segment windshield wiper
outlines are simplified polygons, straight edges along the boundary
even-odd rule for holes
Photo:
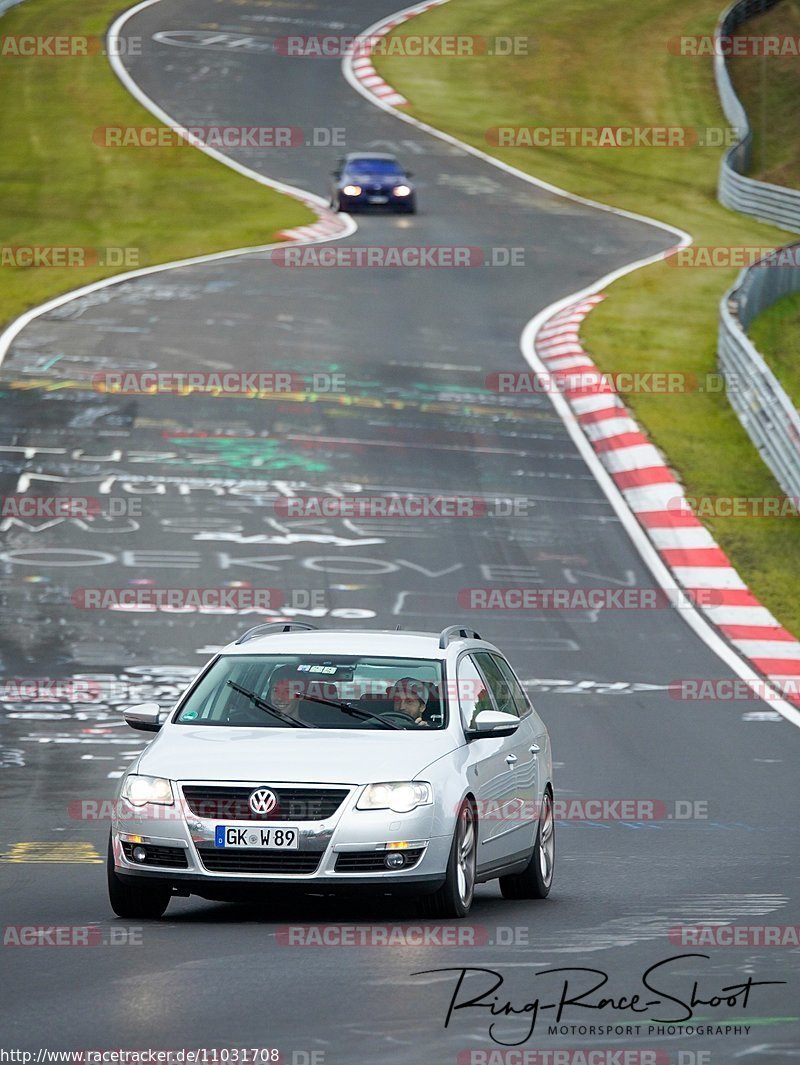
[[[389,721],[377,714],[362,708],[340,700],[333,700],[318,696],[305,694],[301,697],[306,700],[333,706],[354,717],[374,720],[380,722],[382,726],[393,729],[404,730],[402,725],[398,725]]]
[[[319,727],[312,724],[294,718],[277,709],[255,693],[239,685],[232,680],[228,680],[227,684],[235,690],[246,697],[258,708],[265,712],[270,713],[285,723],[293,727],[299,727],[314,728]]]

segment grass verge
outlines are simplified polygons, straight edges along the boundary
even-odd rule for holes
[[[773,370],[796,407],[800,407],[800,292],[784,297],[754,319],[748,331],[751,340]]]
[[[667,125],[718,131],[725,127],[709,58],[681,56],[669,48],[672,37],[712,33],[724,0],[588,0],[454,0],[415,19],[413,33],[501,35],[530,37],[534,44],[532,56],[423,57],[383,56],[374,63],[383,77],[410,101],[410,113],[521,169],[578,194],[656,217],[690,231],[697,245],[773,247],[790,241],[791,235],[722,208],[715,195],[720,149],[716,147],[654,148],[495,148],[487,142],[486,130],[499,126]],[[739,272],[737,267],[679,267],[661,262],[622,279],[611,286],[611,296],[587,318],[582,335],[597,364],[606,371],[680,370],[704,375],[716,370],[717,309],[720,297]],[[630,396],[630,406],[657,446],[663,450],[690,495],[775,496],[781,493],[722,394],[695,393]],[[752,589],[788,628],[800,636],[800,602],[795,594],[800,548],[797,519],[713,518],[706,522]]]
[[[736,90],[747,112],[753,134],[752,162],[750,176],[764,181],[795,188],[800,187],[800,139],[797,135],[800,94],[800,58],[796,55],[779,56],[738,56],[728,60],[728,68]],[[800,40],[800,0],[783,0],[779,4],[743,25],[742,30],[747,35],[774,37],[788,35]]]
[[[32,57],[8,54],[0,54],[0,180],[3,190],[0,224],[0,324],[50,297],[131,267],[139,267],[233,248],[269,243],[278,230],[314,221],[313,213],[291,198],[250,181],[189,146],[157,148],[102,147],[93,141],[93,131],[100,126],[154,126],[157,120],[131,98],[113,73],[104,54]],[[0,38],[57,34],[103,38],[112,18],[127,6],[119,0],[28,0],[0,18]],[[17,266],[21,256],[14,248],[117,248],[110,265],[60,266]]]

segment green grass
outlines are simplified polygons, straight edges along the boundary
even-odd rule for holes
[[[742,56],[731,58],[728,65],[735,88],[747,111],[753,133],[753,149],[750,174],[758,179],[795,188],[800,187],[800,139],[797,135],[800,112],[800,57],[788,56]],[[747,34],[768,36],[786,34],[800,39],[800,0],[784,0],[766,13],[750,20],[743,29]]]
[[[752,323],[748,331],[750,338],[773,370],[796,407],[800,405],[800,292],[781,299],[759,315]]]
[[[0,248],[35,246],[125,248],[144,266],[233,248],[269,243],[278,230],[314,220],[311,212],[294,200],[239,175],[187,145],[157,149],[100,147],[91,140],[94,128],[106,125],[154,126],[156,120],[130,97],[113,73],[105,56],[99,54],[88,57],[0,57],[0,180],[3,189],[0,216]],[[129,5],[121,0],[28,0],[0,18],[0,35],[40,34],[104,35],[113,17]],[[123,267],[24,267],[0,265],[0,324],[54,295],[121,271]]]
[[[484,131],[500,125],[672,125],[719,129],[725,124],[715,89],[711,60],[671,54],[670,37],[712,33],[723,0],[558,0],[454,0],[415,19],[413,33],[471,33],[530,36],[537,44],[531,57],[382,57],[375,62],[381,74],[410,101],[411,113],[527,172],[582,195],[656,217],[690,231],[696,244],[776,246],[788,242],[792,236],[720,207],[715,194],[720,152],[718,148],[591,149],[491,148]],[[582,334],[588,349],[603,370],[682,370],[703,374],[716,371],[717,310],[720,297],[737,276],[737,268],[677,268],[661,262],[622,279],[611,286],[610,297],[587,318]],[[776,496],[780,491],[722,394],[630,396],[630,405],[656,445],[662,449],[690,495]],[[800,602],[796,594],[800,541],[796,519],[717,519],[707,523],[753,590],[787,627],[800,636]]]

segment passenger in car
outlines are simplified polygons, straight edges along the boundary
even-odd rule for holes
[[[300,673],[295,665],[286,665],[278,667],[270,676],[267,699],[274,707],[290,717],[321,727],[346,727],[348,720],[335,708],[325,706],[319,699],[336,701],[338,694],[335,684],[326,682],[306,673]]]
[[[275,708],[292,717],[298,717],[304,685],[295,665],[285,665],[277,667],[270,676],[266,698]]]

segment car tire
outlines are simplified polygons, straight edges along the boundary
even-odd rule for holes
[[[504,898],[512,900],[529,899],[545,899],[549,894],[553,883],[555,856],[555,842],[553,800],[551,792],[546,789],[543,798],[536,839],[528,864],[522,872],[499,878],[501,892]]]
[[[474,804],[466,799],[460,808],[449,856],[445,882],[436,892],[420,899],[421,916],[439,918],[463,918],[467,916],[472,905],[476,876],[477,854],[477,818]]]
[[[116,875],[112,842],[109,836],[107,864],[108,891],[111,908],[118,917],[131,919],[160,918],[166,910],[172,894],[171,885],[158,881],[143,880],[140,884],[129,884]]]

